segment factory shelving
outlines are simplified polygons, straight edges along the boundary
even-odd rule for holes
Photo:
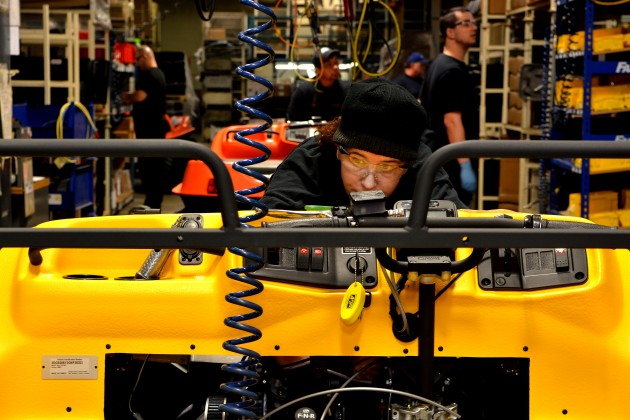
[[[48,105],[52,104],[52,89],[60,88],[67,90],[67,101],[78,100],[80,89],[80,64],[79,60],[80,44],[79,32],[80,28],[80,11],[58,10],[51,11],[49,5],[45,4],[42,9],[30,10],[20,10],[24,20],[28,16],[33,16],[41,21],[41,28],[30,28],[23,24],[20,30],[20,43],[23,48],[36,47],[41,46],[43,58],[43,78],[24,79],[18,74],[12,81],[12,87],[17,88],[43,88],[43,104]],[[51,48],[64,48],[67,69],[63,77],[52,77],[51,66],[57,63],[58,59],[51,56]],[[63,20],[62,26],[63,32],[53,33],[51,26],[51,15]]]
[[[551,140],[558,140],[575,138],[594,141],[630,140],[627,125],[622,122],[624,113],[630,110],[630,66],[627,61],[630,56],[630,43],[627,39],[628,26],[618,20],[623,13],[623,6],[607,5],[589,0],[560,0],[557,4],[558,11],[556,22],[557,33],[553,60],[556,79],[553,84],[553,100],[549,100],[551,122],[547,136]],[[624,159],[603,161],[586,159],[576,160],[557,159],[547,162],[550,183],[549,212],[561,211],[559,204],[562,198],[555,195],[557,179],[560,173],[579,176],[580,216],[590,217],[589,199],[591,192],[592,176],[621,171],[630,171],[630,162]]]
[[[523,3],[499,0],[490,2],[482,2],[482,10],[479,31],[480,42],[479,55],[481,80],[480,85],[480,140],[500,139],[535,140],[540,138],[541,131],[539,123],[536,119],[538,102],[528,97],[521,97],[519,90],[522,66],[542,62],[542,52],[545,45],[544,33],[552,22],[553,10],[548,1]],[[495,202],[501,207],[511,207],[519,211],[528,211],[536,197],[538,163],[527,159],[519,159],[516,165],[511,164],[510,170],[518,171],[517,193],[505,195],[501,185],[497,195],[486,194],[485,169],[487,159],[480,159],[479,170],[479,185],[477,204],[480,209],[492,207]]]
[[[502,125],[502,117],[501,113],[488,115],[488,108],[497,110],[502,109],[507,102],[507,97],[503,85],[497,83],[499,73],[505,66],[506,47],[504,38],[506,31],[506,0],[501,0],[490,2],[482,2],[482,9],[478,35],[479,39],[479,49],[470,49],[468,58],[469,62],[475,59],[471,55],[478,53],[480,76],[480,91],[479,140],[501,139]],[[480,210],[499,201],[498,190],[493,194],[487,194],[486,183],[486,166],[492,162],[480,157],[479,162],[479,178],[477,200],[477,205]]]
[[[203,126],[203,136],[208,142],[212,139],[220,127],[238,122],[239,117],[233,106],[236,101],[244,98],[245,92],[245,80],[235,72],[236,67],[246,62],[246,45],[238,39],[238,33],[246,29],[247,19],[246,14],[239,12],[215,12],[211,21],[204,23],[203,59],[200,68],[200,76],[203,87],[202,101],[204,105]]]

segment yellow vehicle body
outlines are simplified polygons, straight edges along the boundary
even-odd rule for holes
[[[225,301],[225,295],[248,287],[226,277],[226,270],[243,265],[241,258],[227,251],[223,256],[204,254],[200,265],[181,265],[172,253],[158,280],[133,280],[134,275],[147,256],[147,250],[94,249],[43,249],[41,266],[31,265],[25,248],[5,248],[0,251],[2,278],[0,297],[0,419],[98,419],[104,416],[105,361],[108,353],[234,356],[221,345],[227,340],[244,334],[224,325],[224,318],[247,311]],[[479,288],[476,269],[465,272],[435,303],[435,357],[529,359],[529,415],[531,419],[627,419],[627,397],[630,393],[630,311],[626,302],[630,292],[625,276],[630,270],[628,250],[587,250],[588,278],[582,285],[526,291],[487,291]],[[418,340],[406,343],[395,339],[388,314],[390,290],[379,269],[379,282],[371,291],[371,302],[357,322],[348,326],[339,316],[344,290],[264,280],[264,292],[249,299],[263,307],[263,316],[248,322],[262,331],[262,338],[245,346],[265,356],[368,356],[413,357],[418,355]],[[178,215],[134,215],[51,221],[38,228],[80,228],[171,227]],[[410,313],[418,309],[418,284],[410,281],[401,296]],[[203,214],[205,228],[221,227],[219,214]],[[484,212],[459,211],[459,217],[478,216]],[[471,253],[468,249],[457,249],[457,260]]]

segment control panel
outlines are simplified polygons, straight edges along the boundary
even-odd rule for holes
[[[505,248],[488,250],[478,268],[478,283],[481,288],[487,290],[528,290],[576,285],[586,282],[588,275],[587,257],[585,249],[553,248],[529,248],[525,249]]]
[[[338,248],[312,247],[299,246],[291,248],[268,248],[256,253],[263,255],[265,266],[251,274],[254,278],[334,288],[346,288],[356,281],[360,281],[367,290],[377,285],[378,276],[375,252],[373,248],[362,246],[342,247]],[[430,200],[428,218],[457,217],[457,209],[453,202],[442,200]],[[379,207],[369,199],[354,200],[351,211],[352,216],[362,215],[365,211]],[[402,219],[408,217],[412,203],[410,199],[396,202],[394,209]],[[371,224],[368,220],[383,220],[382,215],[372,219],[368,218],[354,219],[359,226],[363,223]],[[426,249],[422,252],[431,252]]]
[[[256,278],[335,288],[343,288],[347,287],[356,280],[361,281],[366,289],[373,288],[377,283],[377,267],[374,249],[367,247],[345,247],[337,248],[315,247],[297,247],[293,248],[269,248],[264,250],[263,255],[266,262],[265,266],[251,275]]]

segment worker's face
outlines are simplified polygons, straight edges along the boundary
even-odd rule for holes
[[[462,12],[458,11],[455,12],[456,20],[454,27],[448,29],[448,31],[453,40],[458,43],[465,46],[470,47],[475,45],[477,38],[478,27],[473,15],[469,12]]]
[[[319,71],[321,75],[318,82],[325,86],[329,86],[333,84],[337,80],[340,78],[339,59],[336,55],[330,58],[330,59],[323,63],[323,67]]]
[[[143,52],[139,51],[136,55],[136,64],[140,70],[145,70],[147,67],[147,58],[144,54]]]
[[[426,68],[424,64],[417,62],[410,64],[410,68],[412,69],[413,75],[415,77],[419,77],[424,75],[426,70]]]
[[[341,163],[341,175],[344,186],[347,193],[366,191],[381,190],[386,196],[390,196],[396,188],[403,174],[408,170],[403,167],[408,166],[407,163],[399,160],[365,151],[359,149],[338,147],[337,156]]]

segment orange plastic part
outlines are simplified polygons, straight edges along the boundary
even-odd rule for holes
[[[175,186],[172,190],[173,194],[202,196],[218,196],[214,184],[214,176],[206,164],[199,160],[190,160],[187,165],[182,183]],[[261,181],[239,172],[233,169],[231,164],[225,164],[234,185],[234,190],[237,191],[256,187],[262,185]],[[249,195],[249,197],[258,198],[262,197],[262,192]]]
[[[174,116],[172,117],[165,113],[165,117],[170,127],[170,131],[166,135],[166,139],[174,139],[179,138],[194,131],[196,129],[190,125],[190,117],[186,116]]]
[[[255,128],[257,124],[249,124],[245,125],[237,125],[226,127],[218,131],[213,140],[210,147],[225,163],[234,185],[235,192],[260,186],[262,182],[252,177],[242,173],[232,168],[232,162],[257,157],[263,155],[260,150],[249,145],[242,143],[235,138],[236,133]],[[182,182],[173,188],[172,192],[176,194],[202,196],[217,196],[214,186],[214,177],[209,168],[200,161],[189,161]],[[287,140],[285,134],[289,123],[273,124],[270,130],[246,136],[249,140],[255,141],[268,147],[274,160],[283,160],[299,143]],[[248,196],[254,198],[260,197],[264,194],[260,192]]]

